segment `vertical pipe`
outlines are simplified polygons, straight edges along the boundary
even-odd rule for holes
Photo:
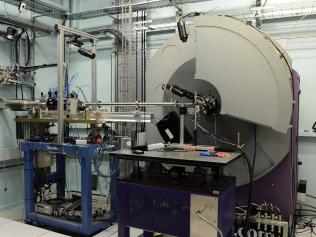
[[[92,221],[92,201],[91,180],[91,151],[92,149],[83,148],[79,148],[79,156],[81,167],[81,194],[82,192],[81,199],[81,215],[82,213],[81,220],[81,227],[87,231],[90,227],[91,229]]]
[[[262,25],[262,19],[260,19],[260,17],[258,15],[258,11],[256,11],[255,15],[256,27],[260,29]],[[262,0],[256,0],[256,7],[261,7],[262,5]]]
[[[113,218],[113,220],[117,220],[117,213],[118,209],[117,204],[118,206],[117,195],[117,181],[119,177],[119,170],[120,164],[118,159],[110,157],[110,162],[109,162],[111,173],[110,185],[110,189],[111,197],[110,195],[111,203],[111,218]]]
[[[92,88],[91,99],[93,102],[97,102],[97,65],[96,56],[93,60],[92,58]],[[95,55],[96,54],[96,50],[97,40],[93,40],[92,47],[92,51]]]
[[[65,48],[64,33],[65,33],[63,29],[59,29],[58,47],[58,143],[61,144],[64,142],[64,92],[65,82],[64,63]]]
[[[30,47],[31,47],[31,66],[34,66],[35,64],[35,49],[34,45],[36,37],[36,35],[35,31],[32,31],[33,35],[33,39],[32,39]],[[34,102],[35,98],[35,87],[32,87],[31,90],[31,98]],[[31,73],[31,80],[34,84],[35,82],[35,72],[31,72],[30,75]]]
[[[181,104],[180,111],[180,144],[182,144],[183,146],[184,142],[184,118],[185,114],[181,112],[181,108],[185,107],[182,105]]]
[[[193,138],[194,136],[193,143],[195,145],[197,145],[197,110],[198,112],[196,102],[197,95],[197,93],[195,90],[194,104],[195,102],[194,109],[194,127]]]

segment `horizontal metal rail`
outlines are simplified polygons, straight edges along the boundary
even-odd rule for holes
[[[62,30],[66,33],[68,33],[84,37],[88,39],[96,40],[96,42],[99,38],[95,35],[90,34],[86,32],[81,31],[76,29],[67,27],[59,24],[56,25],[56,26],[58,30]]]
[[[129,6],[127,5],[117,5],[119,6],[115,6],[99,9],[76,13],[70,14],[66,17],[70,20],[79,20],[92,18],[110,15],[114,15],[119,14],[122,12],[122,8]],[[174,6],[174,2],[173,4],[172,1],[168,0],[148,0],[150,1],[146,1],[132,4],[132,10],[136,12],[137,11],[159,8]],[[201,2],[208,1],[210,0],[178,0],[177,2],[177,6],[183,4]]]
[[[134,107],[132,106],[139,107],[155,106],[160,107],[171,107],[190,106],[194,106],[194,104],[193,103],[189,103],[171,102],[102,102],[98,103],[86,103],[83,105],[88,106],[105,106],[124,107]]]
[[[26,9],[36,13],[42,14],[46,14],[54,18],[62,19],[66,17],[67,10],[49,3],[38,0],[23,0],[24,3],[26,3]],[[21,0],[0,0],[0,1],[11,4],[17,6],[21,3]]]
[[[45,33],[52,33],[53,31],[53,27],[46,25],[37,23],[33,24],[31,21],[21,18],[18,17],[12,18],[6,15],[2,14],[0,14],[0,23],[9,25],[14,26],[19,28],[32,29],[35,31],[39,31]]]

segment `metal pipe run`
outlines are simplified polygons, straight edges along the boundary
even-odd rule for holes
[[[194,103],[188,103],[170,102],[101,102],[99,103],[86,103],[83,105],[88,106],[106,106],[125,107],[134,107],[132,106],[139,107],[146,107],[150,106],[165,107],[180,107],[181,105],[189,107],[194,106]]]

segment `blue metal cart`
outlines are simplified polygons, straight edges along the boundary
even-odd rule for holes
[[[117,172],[111,172],[110,192],[111,194],[111,211],[105,221],[94,221],[92,215],[92,201],[91,178],[91,163],[94,152],[97,147],[96,145],[78,146],[67,144],[61,145],[48,143],[22,142],[22,150],[24,154],[25,204],[25,221],[29,223],[35,222],[46,225],[69,232],[87,236],[105,229],[116,219],[116,200],[113,196],[116,192],[116,181],[118,173],[118,161],[111,159],[110,164],[110,168],[113,170],[117,170]],[[35,173],[33,158],[34,151],[44,151],[56,154],[56,171],[49,174],[47,178],[50,183],[57,183],[57,198],[65,198],[65,186],[66,182],[65,169],[65,159],[67,155],[74,155],[78,156],[80,160],[81,170],[81,222],[71,221],[58,217],[50,216],[36,213],[36,195],[34,191]]]

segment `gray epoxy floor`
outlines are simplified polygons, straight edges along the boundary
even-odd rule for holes
[[[3,237],[9,237],[14,236],[18,233],[16,231],[25,233],[26,229],[28,230],[26,231],[31,231],[32,226],[28,225],[25,225],[23,221],[24,217],[24,206],[19,207],[15,208],[5,211],[0,211],[0,216],[1,220],[5,220],[4,219],[8,220],[6,228],[1,228],[1,224],[0,227],[0,236]],[[106,230],[94,236],[97,237],[117,237],[117,225],[112,226]],[[36,227],[32,227],[34,228],[34,236],[31,237],[35,237],[40,236],[46,237],[48,236],[51,237],[55,237],[64,236],[57,234],[55,236],[53,232],[45,232],[45,235],[41,234],[40,228]],[[131,237],[138,237],[142,235],[142,231],[137,229],[131,229]],[[45,231],[47,230],[43,229],[41,229]]]

